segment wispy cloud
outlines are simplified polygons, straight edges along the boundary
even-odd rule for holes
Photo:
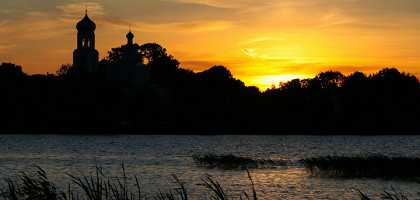
[[[5,19],[5,20],[0,21],[0,27],[8,23],[9,21],[9,19]]]
[[[15,46],[16,45],[11,44],[7,45],[1,45],[0,43],[0,52],[4,52],[6,50]]]
[[[190,3],[201,4],[215,7],[224,8],[234,8],[241,7],[253,1],[251,1],[245,0],[247,1],[224,0],[165,0],[168,1],[173,1],[177,2]]]
[[[235,14],[250,13],[257,13],[261,12],[266,8],[273,4],[277,0],[254,1],[256,0],[239,0],[241,1],[235,0],[165,0],[171,2],[190,3],[199,4],[213,7],[217,8],[234,9],[236,10]]]
[[[14,12],[14,10],[8,9],[0,9],[0,13],[6,14],[10,14]]]
[[[293,56],[295,57],[286,56],[276,55],[277,53],[275,52],[261,53],[259,49],[245,48],[241,49],[241,51],[246,55],[251,57],[251,58],[263,60],[268,60],[280,62],[297,63],[304,63],[319,62],[319,59],[306,57]]]
[[[30,13],[29,11],[26,15],[28,16],[37,17],[47,17],[51,16],[51,14],[47,12],[32,11]]]
[[[245,49],[241,49],[241,51],[245,53],[247,55],[254,58],[258,55],[255,53],[255,49],[243,48]]]
[[[106,26],[110,25],[116,27],[127,29],[130,24],[133,25],[135,24],[131,23],[124,19],[112,17],[103,16],[101,17],[96,17],[95,15],[95,21],[97,24],[101,24],[102,26]],[[134,25],[133,27],[135,27]]]
[[[352,17],[349,16],[344,14],[340,9],[335,8],[333,9],[332,9],[323,16],[320,21],[322,23],[317,27],[327,27],[331,26],[342,25],[351,23],[355,21]]]
[[[230,28],[233,26],[232,22],[226,21],[214,21],[208,20],[210,21],[194,21],[175,23],[159,24],[137,23],[134,24],[133,29],[138,30],[144,32],[187,32],[185,31],[191,32],[195,32],[216,31],[225,30]]]
[[[270,42],[281,41],[285,40],[284,38],[274,37],[261,37],[259,38],[255,38],[247,40],[243,42],[239,43],[239,45],[246,45],[255,43],[264,42]]]
[[[101,4],[94,2],[88,2],[84,3],[72,3],[63,5],[55,6],[62,11],[61,14],[61,18],[65,20],[69,20],[80,19],[81,13],[87,8],[89,14],[99,16],[99,15],[103,15],[105,13],[104,9],[101,5]]]

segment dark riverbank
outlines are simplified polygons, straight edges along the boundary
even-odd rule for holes
[[[358,134],[362,135],[391,134],[420,134],[420,103],[420,83],[416,77],[394,69],[385,68],[377,73],[368,76],[360,72],[356,72],[348,76],[332,71],[322,72],[312,79],[292,80],[262,92],[258,88],[245,86],[243,82],[234,78],[228,69],[222,66],[216,66],[199,73],[177,68],[165,75],[168,79],[153,82],[146,88],[128,87],[107,79],[104,74],[90,74],[82,71],[78,71],[58,76],[52,75],[38,75],[26,76],[16,65],[4,63],[0,67],[0,133],[108,134],[265,134]]]

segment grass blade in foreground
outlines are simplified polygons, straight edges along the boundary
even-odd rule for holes
[[[22,172],[22,177],[20,181],[16,181],[6,178],[7,186],[0,186],[0,198],[10,200],[30,200],[34,199],[55,200],[139,200],[144,200],[147,198],[141,196],[140,189],[140,185],[136,176],[135,179],[138,197],[128,186],[124,172],[124,179],[121,181],[117,179],[116,182],[108,179],[97,166],[95,176],[90,175],[80,177],[69,174],[71,180],[80,188],[74,188],[68,187],[68,196],[62,191],[56,188],[53,183],[48,180],[44,171],[40,167],[34,176],[30,176]],[[169,188],[169,192],[163,193],[158,189],[155,197],[150,199],[165,200],[186,200],[190,199],[183,182],[173,174],[173,177],[180,187],[175,189],[178,192],[173,194]],[[211,199],[218,200],[229,200],[228,196],[220,184],[211,176],[207,174],[205,179],[202,179],[202,184],[211,192]],[[382,199],[395,200],[408,200],[402,193],[394,191],[393,187],[391,192],[384,191],[382,194]],[[253,181],[248,171],[248,178],[250,179],[252,187],[252,197],[245,192],[243,192],[247,200],[257,200],[257,195]],[[368,196],[362,193],[360,190],[356,189],[359,193],[360,199],[365,200],[371,200]],[[201,197],[191,198],[194,199],[204,199]],[[243,199],[240,195],[237,199]]]

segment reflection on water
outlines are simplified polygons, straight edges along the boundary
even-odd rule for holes
[[[226,170],[201,168],[195,167],[191,155],[208,153],[219,154],[231,153],[237,155],[269,158],[274,159],[281,158],[293,161],[293,165],[286,169],[281,167],[274,169],[252,169],[250,172],[254,180],[258,194],[261,199],[358,199],[358,193],[352,188],[359,188],[371,197],[379,197],[382,191],[394,187],[413,199],[420,198],[417,194],[420,189],[418,183],[395,180],[359,179],[339,179],[312,177],[296,162],[299,158],[304,157],[327,155],[345,155],[378,154],[397,156],[420,156],[420,136],[157,136],[139,135],[93,136],[46,135],[0,135],[0,142],[0,175],[15,177],[22,171],[28,172],[34,170],[33,165],[41,166],[53,181],[63,185],[67,184],[70,180],[64,173],[79,174],[88,174],[95,171],[95,162],[102,165],[105,174],[111,177],[121,177],[121,163],[124,163],[127,175],[132,181],[134,176],[138,177],[146,193],[153,194],[156,189],[164,189],[176,187],[170,173],[174,173],[185,182],[190,193],[197,196],[209,194],[208,190],[199,184],[206,174],[210,174],[232,195],[240,194],[244,190],[251,194],[251,184],[245,170]]]

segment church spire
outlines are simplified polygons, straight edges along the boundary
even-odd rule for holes
[[[98,72],[98,52],[95,48],[95,36],[94,32],[96,28],[96,24],[91,20],[89,18],[87,14],[87,6],[85,12],[84,18],[77,23],[76,27],[78,31],[77,36],[77,49],[73,53],[73,66],[83,68],[92,73]]]
[[[133,41],[134,35],[131,31],[131,25],[129,25],[129,32],[126,36],[127,40],[127,45],[133,45]]]

